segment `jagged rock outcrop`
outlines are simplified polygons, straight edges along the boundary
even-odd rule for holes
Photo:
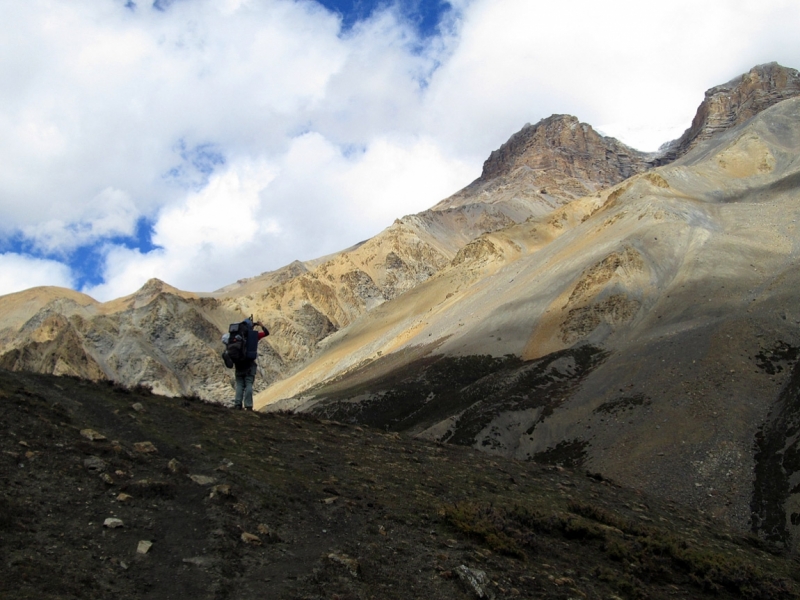
[[[784,100],[800,95],[800,73],[794,69],[784,67],[775,62],[757,66],[747,73],[733,79],[727,83],[707,90],[705,96],[690,126],[680,138],[666,144],[653,162],[654,167],[667,164],[686,154],[690,150],[700,143],[711,138],[719,133],[742,123],[768,108]]]
[[[216,300],[182,292],[156,279],[151,279],[136,294],[107,303],[98,303],[86,297],[57,297],[50,288],[40,288],[2,297],[2,306],[10,315],[22,311],[23,323],[16,331],[6,323],[0,354],[0,366],[14,370],[28,370],[63,375],[72,375],[94,380],[107,379],[129,386],[145,385],[164,395],[190,394],[226,401],[231,394],[230,377],[220,364],[217,349],[220,331],[226,322],[236,316],[223,310]]]
[[[534,125],[527,125],[519,132],[514,135],[485,161],[482,174],[478,181],[484,183],[501,176],[508,175],[522,166],[535,171],[554,171],[561,175],[584,181],[592,187],[579,196],[613,185],[643,170],[644,166],[644,154],[626,146],[616,139],[600,135],[589,125],[570,115],[554,115]]]
[[[570,115],[553,115],[533,125],[528,124],[514,135],[485,161],[481,177],[453,196],[439,203],[435,208],[444,209],[475,202],[496,203],[526,202],[541,207],[531,213],[540,216],[569,201],[595,193],[649,168],[648,155],[628,147],[615,139],[598,134],[591,126]]]

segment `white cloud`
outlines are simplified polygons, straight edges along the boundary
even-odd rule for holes
[[[0,295],[21,291],[28,288],[46,285],[50,286],[71,287],[73,284],[68,267],[56,261],[33,258],[15,253],[0,254]]]
[[[131,293],[151,277],[157,277],[183,289],[196,290],[208,290],[218,286],[215,282],[232,280],[254,274],[248,258],[263,239],[259,240],[257,236],[280,235],[280,227],[274,219],[257,219],[261,193],[275,177],[275,169],[266,164],[246,160],[212,177],[202,190],[188,194],[184,202],[167,207],[156,219],[152,241],[158,247],[146,253],[131,248],[108,246],[105,250],[106,260],[105,283],[87,288],[86,292],[103,301]]]
[[[800,49],[786,30],[779,42],[774,39],[775,27],[788,21],[800,26],[800,5],[780,0],[707,1],[679,0],[670,3],[634,0],[599,2],[591,0],[569,0],[547,3],[524,0],[478,0],[467,8],[453,55],[434,80],[426,109],[429,130],[478,152],[501,143],[527,121],[534,122],[553,113],[570,113],[625,140],[630,131],[637,133],[626,140],[651,151],[667,140],[660,137],[663,133],[686,130],[705,90],[766,61],[776,60],[788,66],[800,67]],[[774,50],[768,57],[761,48],[767,42]]]
[[[339,18],[309,0],[197,0],[173,3],[162,13],[143,1],[131,12],[121,0],[31,0],[4,6],[0,40],[0,238],[21,234],[36,248],[57,257],[81,246],[132,234],[142,216],[154,223],[155,250],[145,253],[109,243],[105,249],[105,281],[91,290],[105,298],[132,292],[151,276],[185,289],[209,290],[290,262],[336,251],[374,234],[400,216],[427,208],[477,177],[488,154],[524,125],[556,113],[570,113],[640,149],[651,150],[687,128],[705,90],[770,59],[800,68],[800,47],[795,40],[800,24],[800,5],[789,0],[633,1],[564,0],[555,4],[522,0],[458,0],[442,37],[422,41],[390,5],[342,35]],[[54,280],[63,283],[66,271],[54,272]],[[228,233],[231,222],[239,223],[238,234]]]
[[[444,154],[435,141],[429,138],[396,138],[388,136],[375,139],[361,159],[348,169],[343,169],[333,175],[340,189],[348,190],[352,207],[376,226],[389,224],[393,219],[429,208],[440,200],[450,195],[469,182],[474,173],[474,166]]]
[[[127,193],[111,188],[107,188],[90,200],[81,213],[74,212],[73,221],[67,222],[61,219],[40,220],[37,224],[21,227],[22,231],[26,237],[30,239],[38,250],[51,254],[63,254],[83,245],[88,245],[107,237],[129,237],[134,234],[136,223],[140,215]]]
[[[154,229],[153,243],[170,251],[192,252],[203,246],[212,245],[221,249],[236,248],[252,240],[258,228],[255,217],[260,201],[259,195],[276,175],[269,166],[246,163],[213,176],[201,191],[189,194],[184,203],[169,207],[159,217]]]
[[[83,290],[102,301],[133,292],[153,276],[185,290],[212,290],[243,277],[253,276],[265,270],[261,265],[281,266],[299,258],[308,259],[338,251],[351,244],[374,235],[401,215],[426,209],[460,185],[470,173],[470,167],[449,161],[430,140],[383,138],[371,144],[369,148],[349,155],[316,132],[297,137],[279,165],[246,160],[228,166],[225,171],[212,177],[205,189],[188,195],[184,203],[166,208],[155,221],[153,242],[160,247],[146,254],[126,248],[107,247],[105,283]]]

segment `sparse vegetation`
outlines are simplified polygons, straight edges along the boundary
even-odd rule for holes
[[[483,572],[494,597],[569,599],[708,597],[768,600],[800,598],[794,562],[784,555],[766,553],[764,543],[728,530],[687,509],[672,507],[618,486],[600,476],[526,462],[505,460],[454,445],[419,442],[394,433],[314,417],[234,411],[187,398],[164,398],[139,389],[123,393],[108,384],[0,371],[0,425],[5,433],[0,442],[0,597],[39,598],[260,598],[326,600],[333,598],[463,600],[471,593],[459,580],[464,568]],[[103,528],[104,519],[112,516],[125,522],[119,529]],[[147,556],[136,555],[140,539],[154,543]],[[105,439],[82,433],[89,429],[101,433]]]
[[[444,511],[447,521],[462,532],[479,540],[494,551],[522,560],[530,560],[532,555],[545,552],[550,560],[555,549],[562,548],[576,558],[593,554],[594,573],[597,578],[612,585],[617,592],[633,598],[650,598],[647,588],[654,583],[672,585],[692,585],[698,593],[732,593],[739,597],[757,600],[794,597],[796,583],[788,577],[790,570],[781,577],[748,559],[737,556],[735,548],[724,548],[709,541],[685,538],[668,526],[645,525],[589,502],[570,500],[563,511],[558,504],[533,508],[517,504],[509,507],[471,503],[465,503],[448,506]],[[568,540],[577,544],[559,544],[559,540]],[[569,561],[569,555],[558,557]]]
[[[316,389],[316,396],[325,399],[312,410],[317,416],[353,423],[361,423],[390,431],[419,430],[458,414],[458,419],[445,441],[461,445],[474,445],[477,437],[496,416],[504,412],[541,408],[540,421],[550,416],[576,386],[607,357],[607,353],[595,347],[586,345],[560,351],[534,361],[526,362],[512,355],[502,357],[480,356],[428,356],[393,372],[387,377],[368,378],[368,373],[354,373],[336,383],[335,390]],[[580,464],[579,456],[573,453],[573,458],[563,464],[574,466]],[[492,444],[494,440],[486,438],[483,445]],[[353,398],[360,398],[359,403],[349,402]],[[526,433],[531,435],[535,422]]]

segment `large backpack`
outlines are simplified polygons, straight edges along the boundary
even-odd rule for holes
[[[253,329],[252,320],[248,319],[239,323],[230,324],[228,333],[229,335],[226,345],[226,352],[228,357],[232,363],[237,364],[257,359],[258,337],[257,333]]]

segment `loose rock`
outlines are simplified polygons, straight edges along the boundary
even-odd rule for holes
[[[80,435],[85,438],[91,441],[103,441],[107,439],[105,436],[96,431],[92,429],[87,429],[80,430]]]
[[[189,475],[189,478],[196,483],[203,486],[210,485],[216,482],[214,478],[207,476],[194,474],[196,475]]]
[[[219,496],[231,497],[232,495],[231,486],[227,484],[221,484],[213,487],[209,497],[212,498]]]
[[[149,441],[134,443],[134,450],[141,453],[157,453],[158,451],[156,447]]]
[[[355,559],[343,554],[330,553],[327,558],[332,562],[343,566],[347,569],[351,576],[356,578],[360,576],[361,570],[360,563]]]
[[[470,568],[464,565],[461,565],[455,569],[456,574],[467,589],[473,592],[477,598],[484,599],[493,600],[495,596],[489,587],[489,581],[484,571]]]
[[[84,467],[91,471],[100,472],[104,471],[106,468],[106,462],[100,458],[96,456],[90,456],[83,461]]]
[[[185,467],[177,459],[173,458],[168,463],[168,469],[173,473],[177,474],[186,472]]]
[[[147,554],[152,547],[153,543],[147,540],[142,540],[138,542],[137,549],[137,554]]]
[[[259,537],[253,534],[244,531],[241,535],[241,540],[245,543],[252,545],[261,545],[261,541]]]
[[[123,527],[124,525],[122,520],[117,518],[106,518],[103,524],[104,527],[112,529],[117,528]]]
[[[142,412],[145,410],[143,404],[142,404],[138,402],[133,404],[132,403],[131,407],[134,411],[138,412]]]

